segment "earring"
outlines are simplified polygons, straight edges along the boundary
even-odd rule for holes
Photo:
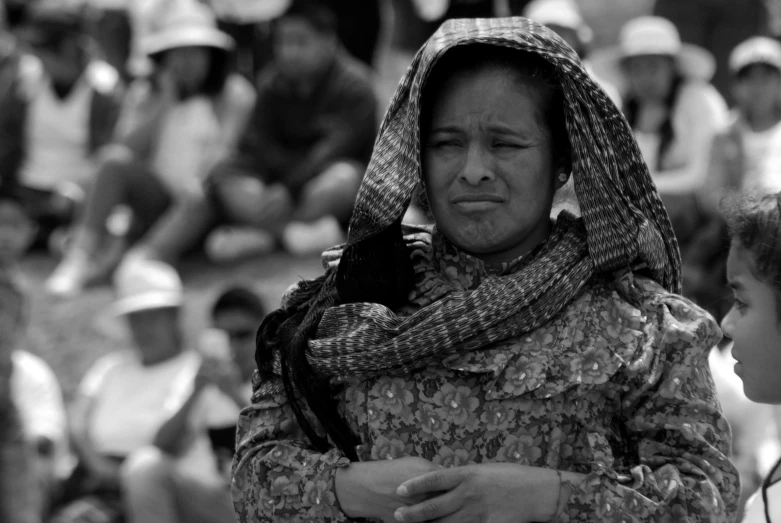
[[[559,181],[562,183],[566,183],[569,177],[569,174],[565,172],[561,172],[558,177]]]

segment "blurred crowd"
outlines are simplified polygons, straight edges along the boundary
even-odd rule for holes
[[[221,522],[233,519],[228,480],[237,412],[251,401],[255,333],[266,307],[248,285],[231,287],[214,298],[210,325],[192,351],[184,345],[179,314],[185,303],[177,267],[182,257],[198,252],[217,264],[282,249],[296,256],[314,255],[344,240],[353,204],[372,150],[383,107],[376,94],[376,70],[389,18],[395,19],[397,46],[415,48],[446,18],[524,15],[548,26],[576,50],[612,102],[622,107],[673,223],[684,263],[684,293],[719,319],[732,307],[724,273],[729,240],[718,207],[724,197],[745,189],[781,191],[781,44],[774,36],[781,20],[781,3],[758,0],[657,0],[652,13],[626,22],[613,46],[595,48],[594,35],[575,0],[5,0],[0,23],[0,294],[0,353],[1,467],[30,473],[0,480],[1,522]],[[135,350],[106,355],[84,376],[76,401],[66,410],[55,374],[40,357],[16,349],[28,317],[25,295],[15,276],[19,260],[30,248],[60,259],[45,285],[52,298],[67,300],[102,282],[113,281],[116,293],[115,314],[127,320]],[[777,410],[749,403],[732,371],[728,339],[712,352],[712,366],[735,440],[733,452],[748,494],[781,452]],[[413,202],[405,219],[426,222],[425,202]]]

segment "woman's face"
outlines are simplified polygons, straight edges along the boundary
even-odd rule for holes
[[[168,50],[164,55],[162,64],[164,69],[173,77],[176,84],[180,91],[187,93],[191,93],[196,92],[201,89],[209,73],[211,65],[211,56],[209,50],[203,47],[184,47]]]
[[[771,287],[756,279],[752,272],[753,261],[747,250],[733,244],[728,256],[727,269],[728,282],[735,294],[735,302],[732,308],[722,321],[721,326],[725,334],[734,341],[732,355],[739,362],[735,367],[735,372],[742,380],[746,396],[755,402],[775,404],[781,404],[781,381],[778,377],[781,366],[781,325],[779,321],[776,296]]]
[[[624,62],[623,66],[628,82],[631,94],[641,101],[649,102],[653,101],[660,102],[667,98],[672,88],[676,72],[675,60],[671,57],[660,55],[645,55],[627,58]]]
[[[497,67],[471,72],[457,73],[443,83],[444,87],[432,96],[433,104],[428,112],[430,120],[422,122],[422,168],[428,198],[438,229],[456,246],[490,263],[509,261],[529,251],[546,238],[550,227],[550,214],[554,192],[558,188],[551,136],[548,126],[543,119],[542,96],[533,86],[522,83],[511,73]]]

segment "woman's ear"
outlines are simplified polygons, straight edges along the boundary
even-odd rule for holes
[[[562,188],[566,184],[569,179],[570,173],[569,175],[569,170],[564,167],[561,167],[556,170],[555,177],[555,189],[558,190]]]

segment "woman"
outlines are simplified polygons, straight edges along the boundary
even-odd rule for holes
[[[199,2],[177,1],[161,3],[162,11],[151,14],[149,20],[160,23],[144,40],[145,50],[155,67],[150,81],[140,81],[131,87],[124,114],[117,126],[115,145],[106,151],[83,218],[68,254],[46,284],[53,295],[64,296],[76,294],[101,272],[98,264],[106,233],[106,222],[119,205],[129,207],[132,213],[132,225],[125,239],[127,243],[139,242],[158,258],[171,262],[204,234],[210,218],[204,199],[202,181],[213,166],[230,153],[244,128],[254,100],[254,92],[248,81],[228,69],[232,39],[216,29],[214,17],[209,8]],[[178,236],[166,235],[166,223],[178,219],[184,208],[203,207],[205,211]]]
[[[621,29],[618,47],[593,54],[594,69],[601,76],[623,87],[624,113],[631,126],[658,191],[670,215],[678,240],[684,250],[699,226],[696,208],[695,193],[703,187],[707,177],[711,146],[714,135],[727,124],[728,114],[726,103],[709,82],[715,70],[714,58],[706,50],[689,44],[682,44],[676,27],[666,19],[655,17],[640,17],[629,22]]]
[[[727,459],[730,431],[719,411],[706,360],[720,333],[713,319],[678,295],[680,263],[673,233],[625,120],[559,36],[527,19],[447,21],[417,55],[392,102],[359,195],[345,248],[330,253],[326,275],[297,285],[260,327],[256,359],[260,370],[253,403],[240,417],[233,486],[234,502],[241,522],[300,520],[337,521],[363,517],[389,521],[731,521],[738,490],[737,474]],[[416,186],[422,181],[436,227],[400,229],[400,220]],[[554,191],[566,183],[571,171],[582,217],[563,212],[551,222]]]

